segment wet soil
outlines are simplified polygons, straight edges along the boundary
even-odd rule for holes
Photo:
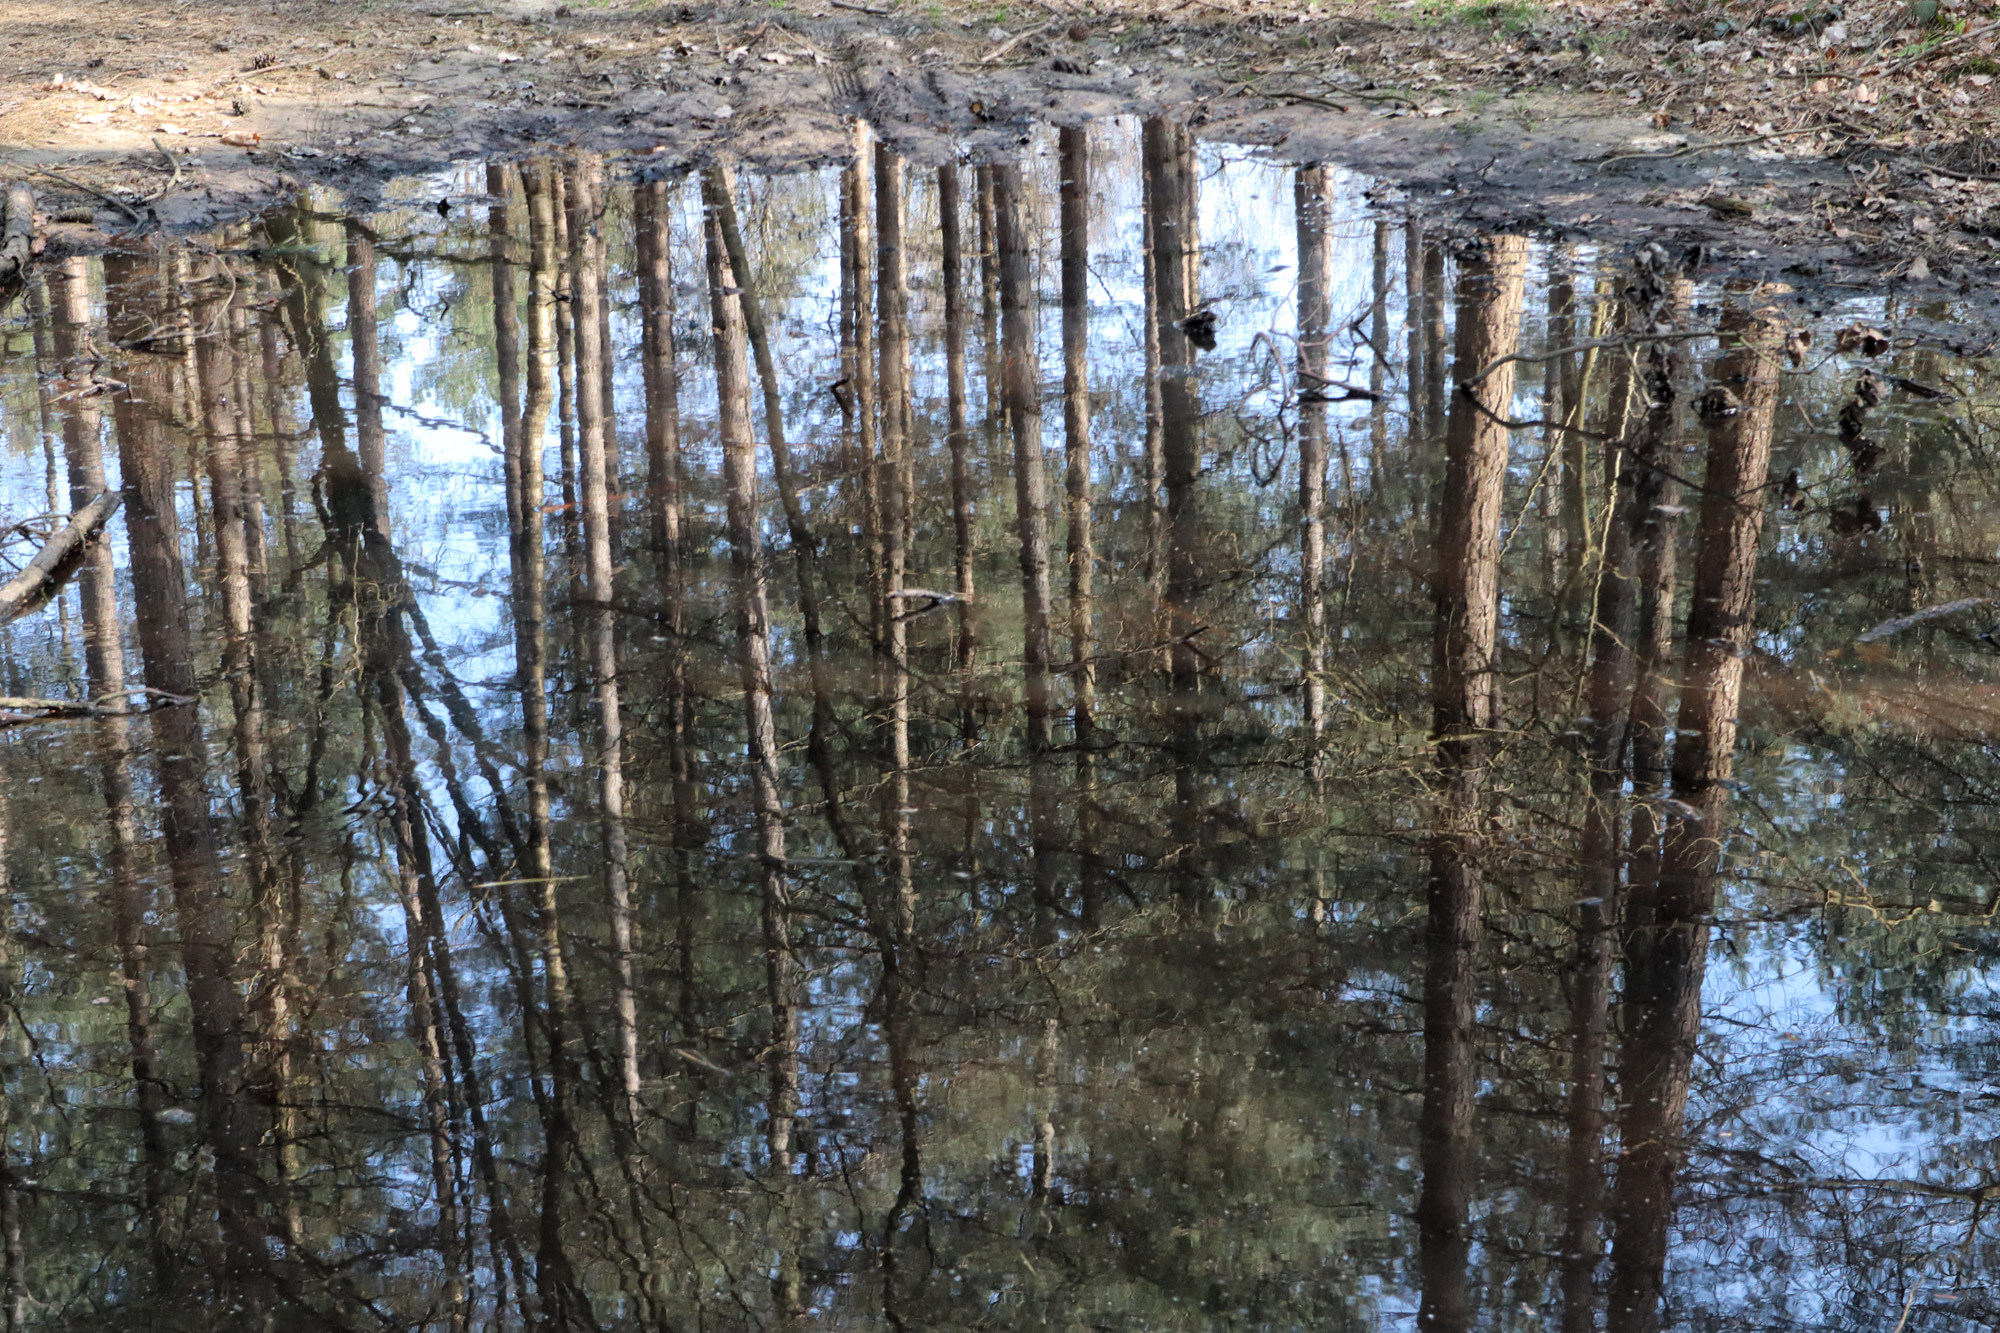
[[[1834,26],[1656,6],[1372,6],[1196,1],[1091,7],[887,6],[832,0],[746,5],[561,6],[541,0],[442,0],[435,4],[32,3],[17,6],[0,54],[0,177],[27,176],[41,195],[48,242],[57,253],[95,250],[139,227],[197,231],[320,183],[364,207],[396,179],[453,161],[594,146],[680,164],[726,156],[766,169],[826,161],[848,152],[850,119],[860,117],[913,162],[992,158],[1015,148],[1031,120],[1076,123],[1119,113],[1170,114],[1209,139],[1267,149],[1289,161],[1336,161],[1405,191],[1435,217],[1622,245],[1644,238],[1694,251],[1711,274],[1785,282],[1816,297],[1867,289],[1953,298],[1958,351],[1980,352],[1999,323],[1989,280],[2000,268],[2000,179],[1986,176],[1990,25],[1960,18],[1945,36],[1902,29],[1899,6],[1871,25],[1863,4]]]

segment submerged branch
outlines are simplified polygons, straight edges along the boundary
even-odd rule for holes
[[[16,577],[0,588],[0,624],[5,624],[36,608],[58,587],[88,540],[122,504],[122,494],[108,490],[101,493],[73,515],[70,520],[43,548]]]

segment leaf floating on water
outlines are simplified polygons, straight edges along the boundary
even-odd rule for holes
[[[1895,634],[1919,624],[1964,610],[1988,604],[1992,599],[1984,597],[1972,597],[1921,609],[1908,615],[1883,622],[1857,637],[1856,643],[1869,643]]]

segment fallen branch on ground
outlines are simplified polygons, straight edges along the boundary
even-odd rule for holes
[[[128,203],[112,195],[45,167],[34,167],[35,171],[73,189],[79,190],[91,195],[123,212],[135,226],[145,226],[145,218]]]
[[[1617,154],[1594,161],[1600,168],[1616,162],[1631,160],[1666,160],[1705,152],[1752,145],[1778,139],[1818,133],[1825,127],[1817,125],[1741,138],[1724,140],[1698,145],[1687,145],[1668,152],[1641,152]],[[1585,163],[1593,161],[1586,158],[1578,161]]]
[[[0,624],[4,624],[37,607],[60,581],[64,568],[123,502],[121,493],[106,490],[76,512],[66,524],[16,577],[0,588]]]

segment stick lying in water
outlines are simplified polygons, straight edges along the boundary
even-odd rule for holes
[[[1857,637],[1856,643],[1870,643],[1897,633],[1921,623],[1960,611],[1987,604],[1990,599],[1983,597],[1973,597],[1921,609],[1908,615],[1890,620],[1878,625]]]
[[[0,624],[4,624],[36,608],[59,586],[73,559],[91,537],[117,509],[122,501],[121,493],[106,490],[72,515],[70,520],[16,577],[0,588]]]

